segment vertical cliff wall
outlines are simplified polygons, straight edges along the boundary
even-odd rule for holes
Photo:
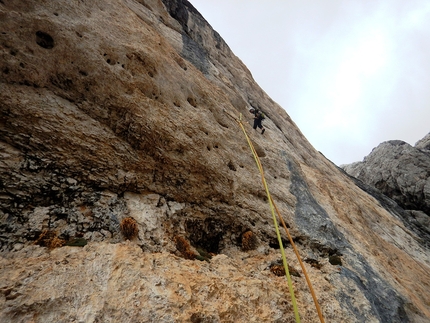
[[[280,258],[270,212],[253,157],[236,122],[222,111],[249,118],[249,106],[260,107],[266,114],[266,133],[262,135],[247,126],[262,162],[271,193],[290,228],[313,282],[326,319],[331,322],[424,322],[430,318],[429,270],[430,262],[429,250],[416,234],[405,226],[395,210],[360,188],[345,174],[312,147],[283,109],[269,98],[253,79],[250,72],[188,1],[129,0],[101,1],[5,1],[0,1],[0,174],[0,224],[1,228],[0,317],[1,322],[83,321],[88,322],[138,321],[143,322],[290,322],[293,316],[285,280],[269,270]],[[301,316],[306,323],[319,321],[302,275],[294,279]],[[125,241],[119,226],[126,217],[133,217],[140,232],[132,241]],[[286,253],[292,267],[300,268],[290,247]]]

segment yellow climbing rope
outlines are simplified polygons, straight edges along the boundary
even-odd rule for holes
[[[263,167],[256,151],[250,139],[242,122],[242,114],[240,114],[239,119],[229,113],[224,108],[224,111],[238,123],[244,134],[260,172],[262,181],[267,195],[271,211],[279,244],[280,248],[287,280],[294,310],[296,322],[299,323],[300,319],[291,279],[281,237],[278,224],[275,213],[276,212],[292,246],[304,274],[314,302],[319,318],[321,323],[325,323],[321,310],[310,280],[305,267],[302,261],[299,253],[292,238],[280,213],[270,194],[267,183],[265,179]]]
[[[318,315],[321,323],[325,323],[317,298],[308,275],[305,267],[302,261],[298,251],[293,240],[279,211],[276,205],[272,199],[272,202],[275,208],[279,218],[282,225],[285,230],[291,244],[298,260],[302,269],[302,271],[304,275],[312,296]]]
[[[278,224],[275,213],[275,208],[265,179],[264,172],[262,165],[253,145],[249,137],[241,120],[242,114],[241,114],[238,122],[245,136],[250,147],[258,168],[260,172],[262,181],[267,195],[270,207],[279,244],[286,276],[288,282],[288,286],[291,297],[296,322],[300,323],[300,316],[298,312],[298,309],[291,278],[288,267],[287,259],[286,258],[280,233]]]

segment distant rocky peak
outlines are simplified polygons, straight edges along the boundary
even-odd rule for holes
[[[408,211],[410,215],[403,220],[415,230],[425,240],[430,239],[430,231],[428,227],[430,211],[430,134],[427,134],[424,138],[418,141],[414,147],[403,141],[399,140],[394,140],[383,142],[373,149],[371,153],[362,160],[364,161],[341,166],[347,173],[379,191],[395,201],[402,208]],[[419,211],[420,217],[416,216]]]
[[[415,143],[415,148],[427,150],[430,150],[430,133],[427,134],[427,135]]]

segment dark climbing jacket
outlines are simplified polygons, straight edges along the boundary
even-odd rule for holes
[[[261,120],[265,119],[265,116],[263,112],[256,109],[255,110],[254,114],[257,119]]]

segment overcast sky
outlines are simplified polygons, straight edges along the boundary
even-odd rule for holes
[[[233,50],[250,70],[255,80],[270,97],[284,108],[314,147],[338,165],[362,160],[375,147],[383,141],[400,139],[413,145],[430,131],[430,0],[226,0],[189,0]]]

